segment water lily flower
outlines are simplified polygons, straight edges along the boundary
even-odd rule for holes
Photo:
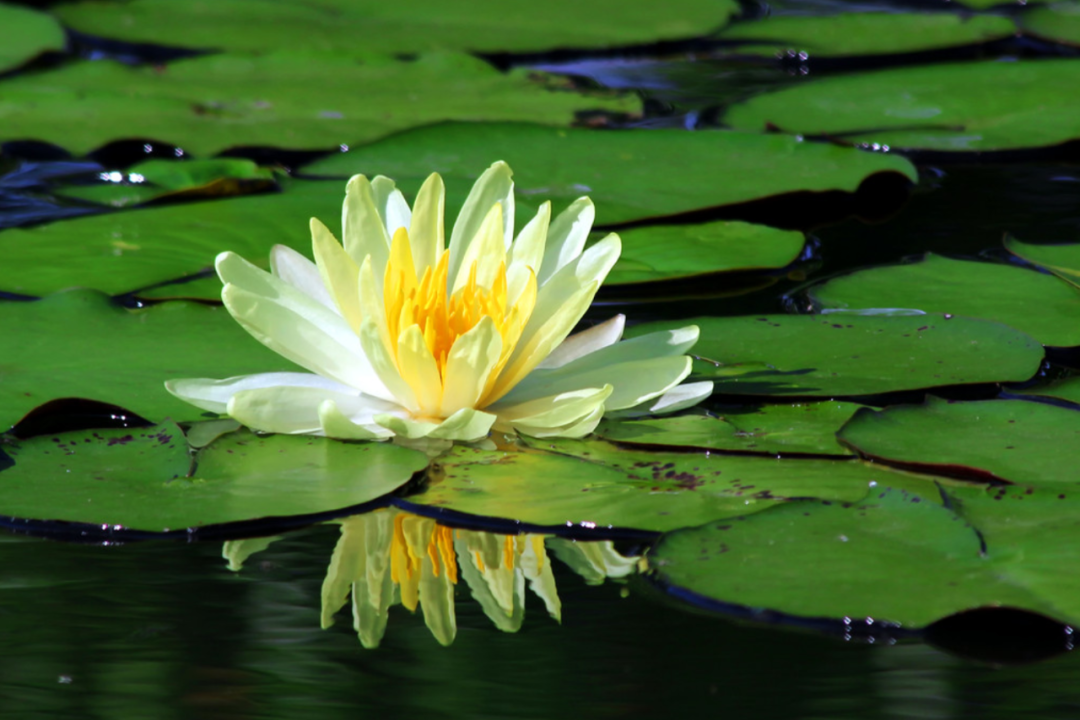
[[[620,253],[620,240],[614,233],[586,248],[595,213],[591,200],[581,197],[554,219],[547,201],[515,237],[512,171],[504,162],[495,162],[476,182],[455,222],[447,244],[444,233],[444,187],[440,175],[432,174],[422,186],[411,209],[390,178],[355,176],[347,183],[343,212],[343,244],[317,219],[311,221],[314,262],[284,246],[273,247],[269,274],[229,251],[217,256],[216,269],[225,285],[221,296],[228,311],[256,340],[311,372],[274,372],[217,380],[204,378],[171,380],[165,385],[172,394],[210,412],[225,413],[249,427],[265,432],[322,435],[343,439],[479,440],[493,430],[538,436],[580,437],[592,431],[605,412],[668,412],[693,405],[712,391],[711,383],[680,384],[691,371],[687,352],[699,335],[695,326],[620,341],[625,321],[622,315],[570,337]]]

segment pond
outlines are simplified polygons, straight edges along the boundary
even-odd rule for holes
[[[394,9],[367,2],[231,0],[180,7],[156,0],[0,3],[0,319],[4,339],[0,371],[0,632],[5,640],[0,705],[11,717],[353,717],[357,712],[455,717],[655,717],[675,711],[766,718],[1074,718],[1080,708],[1080,657],[1072,648],[1080,601],[1075,465],[1080,452],[1080,203],[1078,189],[1080,3],[894,2],[671,0],[661,17],[651,3],[553,0],[544,13],[506,3],[416,3]],[[234,402],[207,401],[176,378],[220,378],[313,369],[297,343],[258,342],[261,294],[245,316],[243,293],[308,261],[308,218],[320,218],[335,236],[314,249],[349,268],[362,303],[366,266],[337,220],[349,176],[349,198],[371,196],[388,268],[403,257],[392,220],[420,238],[434,171],[445,186],[447,264],[460,264],[458,234],[515,241],[501,271],[510,287],[533,222],[551,225],[529,272],[543,307],[545,286],[583,294],[579,326],[626,340],[522,373],[523,406],[565,392],[588,408],[519,415],[479,400],[467,424],[410,411],[361,421],[331,405],[261,404],[235,389]],[[500,194],[497,215],[469,209],[480,191]],[[466,432],[489,409],[498,424]]]

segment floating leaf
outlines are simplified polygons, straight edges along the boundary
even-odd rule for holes
[[[156,532],[257,519],[323,513],[368,502],[400,487],[428,463],[424,454],[390,444],[372,443],[356,444],[303,436],[258,436],[245,430],[223,436],[197,454],[195,477],[187,477],[192,460],[181,429],[172,422],[148,428],[84,431],[8,442],[3,449],[15,462],[0,472],[0,514],[24,519],[57,520]]]
[[[1037,245],[1025,243],[1011,237],[1006,237],[1005,246],[1011,253],[1029,262],[1049,270],[1075,286],[1080,286],[1080,244],[1056,245]]]
[[[58,144],[77,154],[86,153],[110,141],[128,138],[150,138],[178,145],[192,155],[210,155],[235,146],[268,146],[307,150],[325,150],[371,140],[405,128],[443,120],[528,120],[558,124],[570,124],[578,110],[600,110],[631,113],[639,111],[640,101],[629,97],[591,96],[548,88],[524,68],[502,73],[478,58],[454,54],[424,55],[409,62],[373,55],[357,59],[314,53],[274,52],[262,55],[209,55],[173,62],[163,69],[151,66],[130,67],[107,61],[81,62],[46,72],[12,78],[4,82],[4,103],[0,108],[1,140],[42,140]]]
[[[1025,34],[1032,34],[1047,40],[1073,45],[1080,45],[1080,3],[1074,2],[1062,2],[1034,8],[1024,13],[1021,17],[1021,23]]]
[[[979,151],[1050,146],[1080,137],[1075,119],[1080,112],[1080,95],[1060,91],[1072,84],[1080,69],[1080,61],[1069,59],[1009,61],[990,61],[919,66],[820,78],[771,93],[760,94],[729,109],[721,120],[735,129],[761,131],[772,125],[799,135],[824,135],[864,143],[876,143],[894,148],[954,151]]]
[[[820,497],[835,501],[860,500],[874,483],[923,483],[922,478],[851,460],[794,460],[699,453],[651,452],[618,447],[601,441],[535,440],[536,451],[488,451],[458,446],[437,461],[431,483],[422,493],[408,497],[407,509],[423,512],[422,505],[542,526],[612,527],[662,531],[758,511],[793,497]]]
[[[605,282],[604,286],[678,279],[733,270],[776,269],[784,267],[797,259],[805,243],[802,233],[787,231],[741,222],[716,222],[697,225],[654,226],[619,231],[623,249],[621,256]]]
[[[651,3],[628,3],[617,0],[548,0],[541,9],[526,2],[475,0],[461,5],[433,0],[398,5],[365,0],[313,0],[299,4],[260,0],[219,0],[178,6],[169,0],[135,0],[131,2],[70,2],[53,10],[67,24],[80,32],[127,41],[206,48],[259,51],[289,48],[356,54],[359,48],[367,52],[414,53],[438,49],[529,52],[544,51],[553,48],[600,48],[696,37],[711,32],[739,9],[735,0],[672,0],[660,15]]]
[[[723,521],[667,534],[647,558],[659,579],[713,600],[809,618],[827,618],[859,624],[873,622],[895,623],[912,630],[955,613],[984,606],[1004,606],[1027,609],[1054,617],[1058,608],[1031,589],[999,575],[994,556],[983,555],[979,533],[951,510],[905,490],[884,489],[853,505],[814,501],[793,502],[737,521]],[[1080,617],[1074,598],[1068,618]]]
[[[94,184],[67,186],[53,192],[59,196],[83,200],[118,207],[140,204],[163,198],[187,198],[218,197],[251,193],[276,186],[274,172],[249,160],[237,158],[218,159],[177,161],[173,160],[153,159],[132,166],[124,173],[117,171],[102,174],[104,182]]]
[[[1052,276],[1011,265],[951,259],[929,253],[919,262],[865,269],[827,281],[810,289],[809,296],[817,308],[903,308],[935,313],[945,313],[995,321],[1029,334],[1044,345],[1071,346],[1080,344],[1080,292]]]
[[[636,420],[604,420],[595,433],[606,440],[643,445],[689,447],[779,455],[802,454],[850,455],[851,451],[838,443],[834,434],[862,405],[845,402],[820,402],[742,407],[724,412],[721,418],[694,415]]]
[[[929,398],[925,405],[896,405],[880,411],[862,410],[839,433],[840,439],[864,455],[876,460],[943,474],[966,473],[992,477],[1001,480],[1032,485],[1076,483],[1076,447],[1080,446],[1080,411],[1024,400],[996,400],[965,402]]]
[[[46,52],[53,51],[58,52],[65,50],[66,40],[64,30],[54,18],[47,14],[29,8],[7,3],[0,3],[0,73],[12,70],[25,64]]]
[[[222,308],[187,302],[168,303],[136,310],[124,309],[96,291],[77,290],[55,295],[34,302],[0,302],[0,325],[4,328],[6,348],[3,359],[4,382],[0,386],[0,427],[9,427],[33,408],[55,398],[80,397],[116,404],[150,420],[193,420],[201,417],[202,411],[168,394],[163,384],[166,379],[185,377],[223,377],[298,368],[255,341]]]
[[[597,223],[605,225],[656,217],[664,217],[791,192],[840,190],[854,192],[870,174],[895,171],[914,181],[918,176],[909,161],[896,156],[866,153],[827,144],[802,142],[791,137],[722,131],[638,130],[603,132],[575,128],[557,129],[517,123],[448,123],[403,133],[317,161],[304,169],[311,174],[348,176],[358,172],[387,175],[413,193],[430,172],[441,172],[449,192],[466,190],[494,157],[506,160],[513,169],[518,197],[552,200],[557,206],[587,194],[597,206]],[[677,177],[677,184],[665,184],[662,178]]]
[[[928,13],[862,12],[822,16],[782,16],[735,23],[716,36],[724,41],[744,41],[734,49],[738,54],[775,55],[804,53],[810,58],[909,53],[1000,40],[1015,34],[1017,28],[1009,18],[990,16],[962,16],[940,12]]]
[[[770,315],[657,322],[633,326],[626,335],[635,336],[657,330],[697,324],[702,334],[692,353],[714,362],[695,362],[695,374],[716,377],[716,392],[740,395],[829,396],[856,396],[957,384],[1026,381],[1038,371],[1043,355],[1041,347],[1027,335],[1001,324],[958,317],[947,319],[939,315],[891,316],[834,313],[823,315]],[[729,366],[764,362],[767,368],[730,375]]]

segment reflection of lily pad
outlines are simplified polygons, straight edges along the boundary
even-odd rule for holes
[[[853,193],[870,174],[892,171],[915,181],[917,174],[910,162],[898,156],[866,153],[828,144],[803,142],[791,137],[723,131],[641,130],[598,132],[582,129],[555,129],[516,123],[482,124],[447,123],[402,133],[307,165],[305,173],[346,177],[356,172],[385,174],[413,193],[430,171],[441,172],[449,188],[468,188],[492,158],[504,158],[514,170],[517,192],[526,198],[551,199],[557,206],[586,194],[596,203],[598,224],[613,224],[657,216],[673,216],[695,210],[738,203],[788,192],[842,190]],[[669,176],[678,167],[677,186],[658,180]]]
[[[225,0],[179,5],[171,0],[135,0],[131,2],[77,2],[56,7],[55,13],[68,25],[81,32],[127,41],[257,51],[285,48],[330,51],[354,55],[360,50],[371,52],[408,53],[440,49],[480,51],[540,51],[555,48],[597,48],[695,37],[711,32],[739,8],[735,0],[671,0],[659,14],[651,3],[627,3],[620,0],[549,0],[541,8],[523,1],[470,0],[467,4],[430,0],[398,4],[364,0],[309,0],[299,3],[258,0]]]
[[[360,60],[331,55],[276,52],[256,56],[210,55],[173,62],[163,69],[149,66],[129,67],[106,61],[81,62],[50,71],[6,79],[0,115],[1,140],[37,139],[56,143],[76,153],[84,153],[115,139],[150,138],[179,145],[189,153],[207,156],[230,147],[267,145],[292,149],[330,150],[339,146],[368,141],[401,129],[443,120],[527,120],[567,125],[581,109],[636,113],[641,102],[633,98],[587,97],[577,93],[549,89],[521,69],[502,73],[476,57],[451,54],[426,55],[409,62],[378,56],[366,56]]]
[[[1014,23],[1006,17],[984,16],[963,16],[939,12],[925,13],[862,12],[823,16],[781,16],[733,24],[717,35],[718,39],[748,43],[736,47],[734,51],[741,54],[772,55],[789,51],[806,53],[811,58],[906,53],[952,47],[1002,39],[1013,35],[1016,30]]]
[[[1080,615],[1075,594],[1066,613],[1039,594],[1039,588],[1001,574],[1002,566],[995,553],[983,554],[979,533],[951,510],[910,492],[885,489],[852,506],[815,501],[795,502],[734,522],[725,521],[670,533],[648,556],[660,579],[714,600],[812,618],[848,619],[854,623],[878,621],[915,629],[962,610],[999,605],[1027,609],[1074,622]],[[1078,544],[1074,537],[1069,565],[1076,562]]]
[[[864,410],[856,415],[841,431],[839,437],[862,454],[882,461],[924,468],[931,472],[972,472],[990,475],[997,479],[1026,484],[1075,484],[1078,479],[1076,473],[1076,450],[1080,445],[1080,411],[1025,400],[993,400],[973,402],[952,402],[932,398],[924,405],[898,405],[879,411]]]
[[[798,258],[804,243],[803,234],[740,222],[715,222],[699,225],[655,226],[620,231],[623,251],[605,284],[613,285],[678,279],[698,275],[735,270],[782,268]]]
[[[66,40],[62,27],[50,15],[28,8],[6,3],[0,3],[0,27],[3,33],[0,45],[0,72],[12,70],[49,51],[61,51],[65,48]]]
[[[1060,91],[1074,84],[1080,65],[1075,59],[1012,62],[992,61],[921,66],[820,78],[775,92],[761,94],[729,109],[722,120],[737,130],[763,130],[771,124],[793,134],[840,136],[856,142],[878,143],[897,148],[967,151],[1049,146],[1080,137],[1080,129],[1075,120],[1080,111],[1080,95]]]
[[[260,167],[250,160],[235,158],[215,159],[179,161],[155,159],[136,164],[124,172],[115,171],[102,174],[104,182],[84,185],[68,186],[55,191],[56,195],[118,207],[140,204],[163,198],[188,198],[217,197],[245,194],[275,186],[275,177],[272,169]]]
[[[227,377],[255,372],[298,369],[251,338],[222,308],[192,303],[168,303],[133,311],[124,309],[94,291],[70,291],[37,301],[0,303],[0,324],[4,329],[3,382],[0,386],[0,427],[8,427],[34,407],[54,398],[81,397],[113,403],[149,419],[193,420],[199,418],[202,411],[171,396],[163,387],[164,380],[179,377]]]
[[[318,438],[277,435],[263,437],[244,431],[225,435],[197,454],[195,477],[186,478],[192,461],[181,429],[168,422],[150,428],[85,431],[10,442],[3,448],[15,463],[0,473],[0,514],[21,518],[69,521],[155,532],[271,517],[283,517],[327,512],[369,502],[401,486],[428,463],[424,454],[386,443],[349,444]]]
[[[851,451],[838,443],[834,434],[861,406],[855,403],[833,402],[768,405],[725,411],[720,418],[695,415],[635,420],[605,420],[595,432],[606,440],[643,445],[676,446],[781,455],[796,453],[805,454],[850,455]]]
[[[642,324],[629,329],[626,335],[633,336],[660,329],[697,323],[702,335],[692,352],[722,365],[702,361],[695,363],[695,373],[705,377],[716,376],[716,392],[739,395],[833,396],[866,395],[947,385],[1028,380],[1037,372],[1043,356],[1042,348],[1028,336],[1002,324],[957,317],[947,319],[940,315],[886,316],[837,313],[822,315],[778,315],[696,319]],[[763,362],[768,368],[731,375],[727,366]]]
[[[903,308],[986,319],[1006,324],[1030,335],[1045,345],[1062,346],[1080,345],[1080,291],[1052,276],[1006,264],[957,260],[929,254],[919,262],[866,269],[825,282],[810,289],[809,296],[818,308]]]
[[[518,521],[537,526],[591,528],[611,527],[661,531],[759,511],[791,497],[817,497],[838,501],[853,501],[863,498],[871,484],[922,482],[915,476],[851,460],[793,460],[700,453],[663,453],[621,448],[601,441],[537,440],[532,443],[546,451],[498,452],[457,447],[438,461],[433,483],[419,494],[408,497],[408,507],[424,513],[423,506]]]

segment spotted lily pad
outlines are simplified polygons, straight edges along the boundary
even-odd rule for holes
[[[386,443],[343,443],[321,438],[293,436],[258,436],[246,431],[224,435],[192,457],[180,427],[168,421],[152,428],[92,430],[8,441],[1,448],[14,463],[0,471],[0,514],[22,519],[57,520],[156,532],[266,518],[324,513],[366,503],[400,487],[428,463],[424,454]]]
[[[73,63],[54,70],[11,78],[4,83],[4,103],[0,108],[0,140],[45,140],[81,155],[115,139],[149,138],[181,146],[189,155],[210,155],[235,146],[267,146],[303,150],[326,150],[367,141],[407,128],[443,120],[527,120],[568,125],[578,111],[599,110],[627,113],[639,112],[640,102],[633,98],[582,94],[550,87],[525,69],[502,73],[478,58],[460,54],[428,54],[408,62],[377,55],[353,58],[324,54],[279,51],[258,55],[213,54],[174,62],[163,68],[148,66],[130,67],[107,61]]]
[[[951,473],[1032,485],[1076,484],[1076,448],[1080,442],[1080,411],[1039,402],[1020,400],[995,400],[963,402],[929,398],[925,405],[897,405],[880,411],[862,410],[839,433],[840,439],[864,455],[876,460],[935,473]]]
[[[1080,95],[1060,92],[1076,78],[1080,61],[1073,59],[997,61],[927,65],[826,77],[756,96],[730,108],[721,120],[735,129],[761,131],[771,126],[802,135],[823,135],[863,143],[874,143],[896,149],[928,149],[948,151],[977,151],[1050,146],[1080,137],[1075,119],[1080,110]]]
[[[1072,346],[1080,344],[1080,291],[1050,275],[1006,264],[951,259],[930,253],[918,262],[866,269],[830,280],[811,288],[808,295],[817,308],[843,309],[901,308],[986,319],[1006,324],[1030,335],[1045,345]]]
[[[1026,381],[1038,371],[1044,353],[1031,337],[998,323],[939,315],[890,316],[835,313],[820,315],[772,315],[668,321],[638,325],[627,331],[630,337],[660,329],[697,324],[702,335],[692,352],[703,359],[695,363],[696,375],[714,378],[718,394],[833,397],[855,396],[959,384]],[[732,376],[730,369],[747,363],[747,370]]]

